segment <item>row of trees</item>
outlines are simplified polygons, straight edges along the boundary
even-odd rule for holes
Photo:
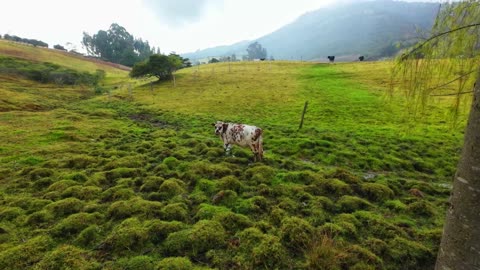
[[[123,27],[115,23],[113,23],[107,31],[103,30],[100,30],[92,36],[85,32],[83,34],[82,44],[87,51],[88,55],[98,57],[104,60],[128,66],[132,66],[136,63],[145,60],[155,53],[160,54],[160,50],[150,46],[149,41],[144,41],[140,38],[136,38],[132,35]]]
[[[4,38],[2,39],[18,42],[20,42],[40,47],[44,47],[48,48],[48,44],[42,41],[34,39],[30,39],[24,38],[14,35],[5,34],[3,37],[0,34],[0,38]]]

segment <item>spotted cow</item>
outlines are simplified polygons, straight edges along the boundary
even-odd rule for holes
[[[248,125],[242,124],[228,123],[217,121],[216,123],[212,124],[215,128],[215,134],[219,136],[223,140],[224,147],[226,154],[230,153],[232,145],[235,144],[244,147],[250,147],[254,155],[254,161],[261,161],[263,157],[263,146],[262,129],[255,126]]]

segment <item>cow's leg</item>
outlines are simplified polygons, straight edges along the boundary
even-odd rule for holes
[[[256,144],[254,143],[253,142],[250,146],[251,149],[253,154],[253,160],[255,163],[258,159],[258,148]]]
[[[232,145],[227,143],[225,144],[224,145],[225,154],[227,155],[231,154],[231,151]]]

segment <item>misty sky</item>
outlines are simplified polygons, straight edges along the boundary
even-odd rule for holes
[[[333,0],[152,0],[82,0],[78,1],[70,0],[6,0],[1,3],[0,24],[0,35],[7,34],[42,40],[48,43],[51,48],[56,44],[64,45],[68,42],[75,44],[78,51],[83,51],[80,44],[84,31],[93,35],[100,29],[107,30],[111,23],[115,22],[126,28],[128,32],[136,37],[149,41],[151,45],[158,46],[164,54],[173,51],[183,53],[220,45],[226,45],[245,40],[253,40],[271,32],[294,20],[299,16],[309,11],[340,2]]]

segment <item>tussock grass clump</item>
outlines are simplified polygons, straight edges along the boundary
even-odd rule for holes
[[[236,205],[236,212],[247,215],[252,214],[257,214],[268,213],[268,205],[269,207],[268,201],[265,197],[261,196],[255,196],[248,199],[239,199],[237,204]]]
[[[260,165],[249,169],[245,171],[245,177],[250,181],[257,184],[262,184],[262,183],[266,184],[270,183],[273,179],[275,177],[276,173],[275,169],[269,166],[264,165]]]
[[[413,202],[407,205],[407,211],[414,215],[418,216],[427,217],[431,217],[436,215],[436,211],[434,207],[431,204],[424,200],[420,200],[420,201]]]
[[[164,240],[172,233],[187,229],[188,227],[186,224],[178,221],[169,221],[153,220],[149,220],[144,224],[148,231],[151,241],[155,244],[160,244]]]
[[[387,186],[382,184],[376,183],[365,183],[361,184],[361,186],[362,191],[363,191],[368,199],[375,201],[384,201],[393,197],[394,196],[394,192]]]
[[[428,266],[434,264],[435,257],[432,251],[420,243],[413,241],[407,239],[402,237],[397,236],[392,240],[388,242],[388,256],[392,261],[396,265],[403,268],[410,269],[424,269]]]
[[[103,231],[100,226],[96,225],[89,225],[89,226],[82,230],[75,239],[74,242],[75,244],[88,248],[95,247],[101,242],[103,235],[102,236]]]
[[[407,207],[402,201],[398,200],[388,200],[384,202],[384,206],[388,208],[389,209],[393,210],[397,212],[401,212],[407,209]]]
[[[305,220],[297,217],[287,218],[282,219],[280,230],[281,234],[281,238],[285,245],[295,252],[299,253],[305,250],[309,246],[314,233],[314,227]]]
[[[141,185],[140,190],[142,192],[151,192],[158,191],[161,184],[166,180],[162,177],[154,176],[148,176],[143,180],[143,184]]]
[[[75,155],[67,159],[64,164],[64,167],[74,169],[84,169],[95,164],[97,160],[93,157],[88,155],[82,154],[80,155]]]
[[[308,190],[315,195],[329,196],[332,197],[334,196],[339,197],[345,195],[349,195],[353,193],[352,189],[350,185],[338,179],[322,179],[314,181]]]
[[[107,211],[108,217],[117,220],[135,216],[152,217],[161,217],[164,204],[160,202],[154,201],[149,201],[136,197],[126,201],[118,201],[111,204]]]
[[[195,215],[196,220],[211,219],[221,213],[230,212],[232,211],[228,208],[223,206],[216,206],[209,204],[205,203],[201,203]]]
[[[222,249],[226,244],[227,235],[225,230],[219,222],[210,220],[200,220],[189,229],[176,232],[169,234],[167,238],[163,243],[164,250],[167,254],[172,255],[181,254],[188,250],[188,254],[195,256],[206,252],[212,249]]]
[[[123,258],[120,259],[114,264],[116,268],[120,269],[139,270],[155,270],[155,260],[151,257],[143,255],[144,256],[138,256]]]
[[[337,202],[338,207],[340,211],[345,212],[353,212],[357,210],[367,209],[373,206],[372,205],[372,204],[366,200],[363,199],[355,196],[344,195]]]
[[[20,216],[24,215],[26,212],[25,210],[19,207],[10,207],[6,206],[8,207],[2,207],[2,209],[0,212],[0,221],[11,221]]]
[[[78,214],[73,214],[67,217],[59,222],[53,227],[52,232],[55,236],[63,238],[67,238],[71,236],[75,235],[79,233],[84,229],[91,225],[98,223],[102,220],[103,216],[99,213],[76,213]]]
[[[111,232],[106,238],[103,244],[105,249],[114,253],[118,255],[123,256],[136,253],[143,250],[150,245],[149,238],[148,228],[145,227],[137,218],[133,217],[125,220],[120,224],[114,228]]]
[[[185,222],[188,221],[189,216],[188,215],[188,208],[186,204],[184,203],[170,203],[172,204],[168,204],[162,208],[160,215],[162,219],[162,220],[171,221],[181,221]]]
[[[100,195],[102,190],[100,187],[90,186],[73,186],[68,188],[62,193],[62,197],[65,198],[72,197],[77,198],[81,200],[88,201],[95,199],[97,199]]]
[[[85,204],[85,202],[80,200],[76,198],[67,198],[62,200],[54,202],[46,206],[46,209],[50,211],[57,217],[62,217],[82,211],[83,208]]]
[[[232,174],[232,165],[227,164],[225,163],[213,164],[201,161],[197,162],[194,162],[189,165],[188,171],[193,178],[199,179],[203,178],[212,179],[217,179]]]
[[[36,168],[29,172],[30,179],[34,181],[43,178],[52,176],[54,173],[55,172],[51,169],[45,168]]]
[[[220,179],[217,183],[218,187],[221,189],[226,190],[232,190],[238,193],[239,193],[244,189],[243,184],[238,178],[232,175],[228,176],[226,176]]]
[[[168,179],[164,181],[163,182],[158,189],[163,198],[167,199],[171,199],[172,197],[186,193],[186,191],[184,187],[184,183],[181,180],[177,179]]]
[[[71,180],[60,180],[50,185],[47,190],[49,192],[55,191],[62,192],[66,190],[68,188],[74,186],[79,185],[79,183],[75,181]]]
[[[228,211],[220,211],[213,216],[213,220],[218,221],[225,228],[228,233],[234,233],[253,226],[254,224],[247,216],[240,214],[235,213]]]
[[[19,243],[13,246],[7,247],[0,252],[0,269],[27,269],[40,261],[44,258],[46,253],[54,246],[54,242],[50,236],[44,235],[32,238],[28,240],[24,243]]]
[[[91,253],[84,250],[71,245],[62,245],[50,252],[45,255],[39,263],[35,265],[34,269],[101,269],[101,264],[96,261],[93,257]]]
[[[159,270],[189,270],[194,269],[192,262],[190,261],[188,257],[170,257],[162,259],[158,264],[157,262],[156,269]]]

